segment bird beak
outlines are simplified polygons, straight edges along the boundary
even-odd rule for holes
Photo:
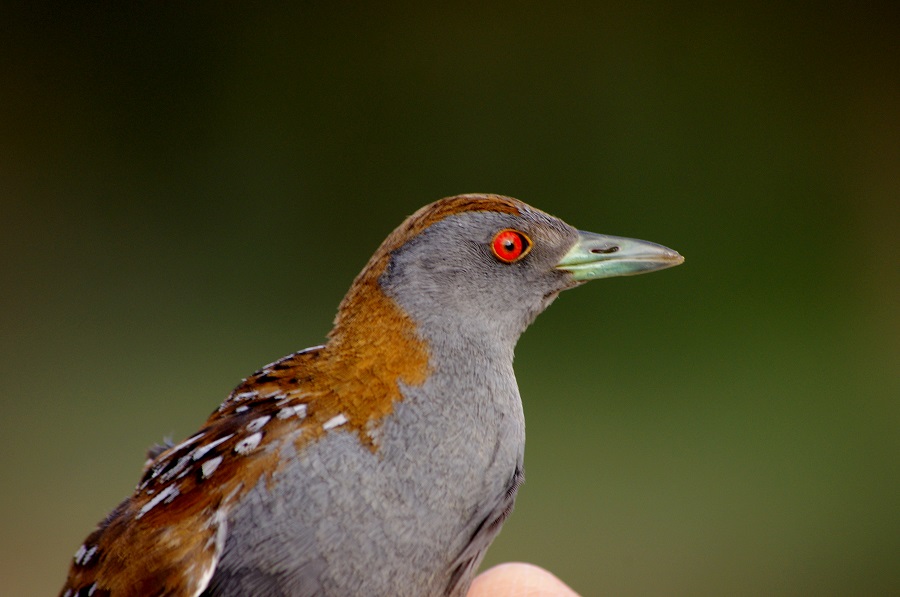
[[[576,281],[584,281],[607,277],[635,275],[663,269],[681,264],[685,260],[678,252],[661,245],[646,241],[579,231],[577,242],[563,257],[556,266],[557,269],[569,272]]]

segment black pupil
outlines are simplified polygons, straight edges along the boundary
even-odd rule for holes
[[[504,243],[504,251],[512,253],[515,248],[515,242],[511,239],[507,239]]]

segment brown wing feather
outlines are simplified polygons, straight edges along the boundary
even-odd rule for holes
[[[304,392],[297,371],[306,369],[316,357],[317,349],[289,356],[264,369],[245,381],[209,419],[201,431],[178,445],[165,450],[149,463],[134,494],[118,506],[76,552],[65,587],[60,594],[64,596],[113,594],[117,597],[160,595],[177,597],[199,595],[208,583],[222,550],[227,532],[227,515],[230,504],[263,477],[277,471],[277,438],[304,435],[307,441],[321,432],[319,421],[328,412],[308,404],[314,393]]]

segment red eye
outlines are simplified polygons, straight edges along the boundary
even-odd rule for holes
[[[507,263],[512,263],[522,258],[530,251],[532,243],[529,238],[522,233],[511,229],[506,229],[497,233],[493,239],[491,244],[491,248],[495,256],[501,261]]]

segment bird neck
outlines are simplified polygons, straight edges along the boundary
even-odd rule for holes
[[[512,371],[513,350],[519,333],[514,338],[501,331],[506,326],[478,325],[478,321],[446,313],[414,318],[409,311],[417,312],[416,306],[402,304],[402,299],[389,296],[380,285],[377,274],[382,270],[377,262],[370,264],[356,279],[341,304],[326,346],[327,360],[339,368],[334,375],[348,379],[360,379],[369,384],[391,388],[390,396],[399,397],[398,382],[410,386],[421,385],[429,376],[462,376],[464,367],[473,367],[482,372],[488,369]],[[385,414],[390,407],[384,404]]]
[[[429,350],[426,342],[417,335],[415,323],[396,303],[381,291],[370,263],[355,281],[339,308],[334,327],[323,350],[322,371],[324,377],[331,380],[336,398],[346,411],[357,415],[350,418],[361,422],[374,422],[392,412],[395,402],[402,399],[400,385],[417,386],[423,384],[429,373]]]
[[[429,357],[427,344],[416,334],[416,326],[409,316],[403,312],[395,302],[378,289],[372,288],[370,292],[351,292],[342,303],[326,347],[331,357],[359,368],[379,368],[389,376],[410,384],[421,383],[427,373]]]
[[[370,420],[380,419],[392,411],[395,402],[403,399],[400,386],[418,387],[428,381],[458,385],[461,380],[476,380],[488,377],[514,381],[512,366],[514,347],[524,325],[519,326],[485,317],[483,313],[459,313],[454,309],[435,309],[433,303],[423,305],[420,294],[397,292],[396,288],[383,287],[391,259],[390,251],[382,246],[356,278],[340,305],[324,351],[323,366],[334,369],[326,375],[343,389],[341,403],[363,400],[352,409],[361,413],[371,409]]]

